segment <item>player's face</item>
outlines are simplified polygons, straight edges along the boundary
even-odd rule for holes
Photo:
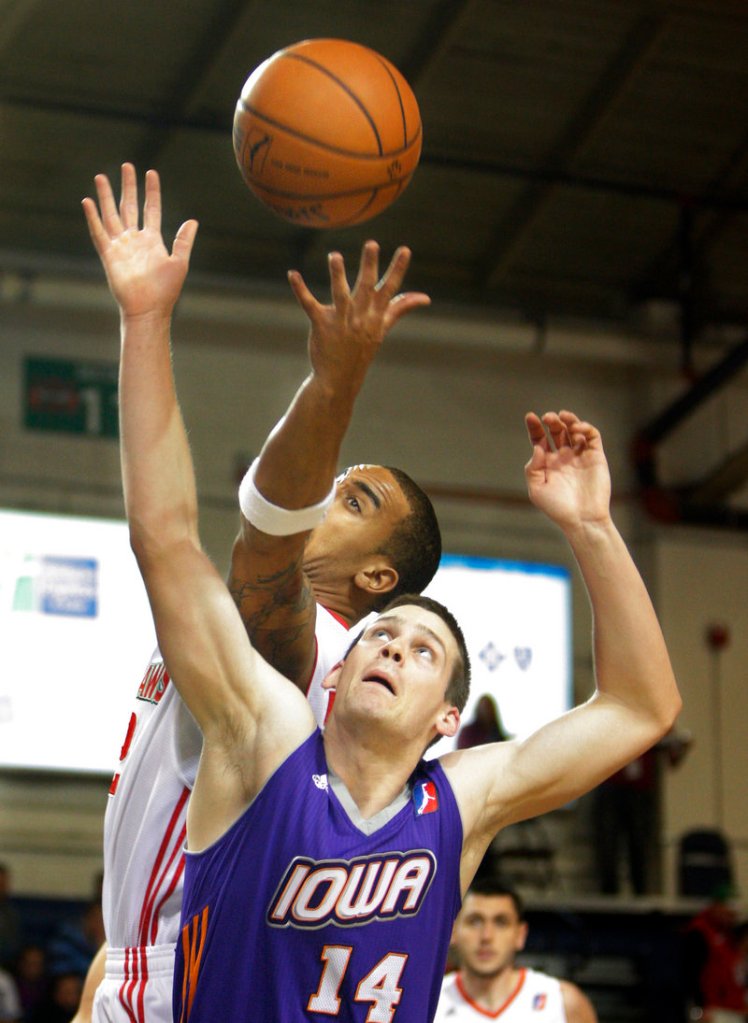
[[[322,523],[311,532],[304,553],[304,569],[314,581],[322,573],[329,576],[330,572],[350,578],[365,564],[368,557],[386,544],[395,527],[410,514],[410,507],[399,485],[389,471],[378,465],[357,465],[346,470],[337,480],[335,500]]]
[[[483,895],[468,893],[454,926],[453,939],[462,970],[478,977],[489,978],[495,976],[512,967],[517,952],[524,947],[528,926],[519,919],[512,899],[507,896]]]
[[[459,724],[459,713],[447,703],[445,695],[455,662],[459,655],[456,642],[448,626],[437,614],[416,605],[403,605],[381,614],[367,627],[358,642],[349,653],[336,681],[337,690],[333,716],[344,711],[365,719],[387,721],[387,735],[395,731],[408,740],[422,741],[424,748],[433,736],[434,726],[439,734],[453,734]]]

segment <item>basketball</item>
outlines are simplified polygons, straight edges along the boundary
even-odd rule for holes
[[[243,87],[234,115],[233,144],[237,161],[246,185],[270,210],[296,225],[322,229],[350,226],[368,220],[387,208],[406,189],[421,156],[422,132],[418,102],[403,75],[384,57],[364,45],[337,39],[313,39],[297,43],[275,53],[254,70]]]

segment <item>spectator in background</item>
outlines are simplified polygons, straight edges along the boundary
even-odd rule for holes
[[[46,953],[40,945],[30,944],[22,948],[16,961],[13,972],[21,1004],[22,1016],[23,1020],[29,1020],[47,995],[49,986]]]
[[[503,741],[509,738],[503,728],[498,708],[494,699],[491,695],[483,694],[477,702],[472,720],[463,726],[458,733],[457,742],[457,748],[463,749],[498,741]]]
[[[76,1011],[80,1000],[83,986],[83,977],[77,973],[62,973],[53,977],[47,997],[29,1019],[27,1023],[69,1023]]]
[[[746,982],[746,986],[748,986],[748,920],[742,920],[736,926],[734,930],[735,941],[742,964],[742,972]]]
[[[48,944],[47,951],[50,974],[54,977],[64,974],[76,974],[84,978],[92,960],[104,941],[104,932],[101,902],[93,899],[87,906],[82,917],[63,924]]]
[[[10,868],[4,863],[0,863],[0,967],[9,968],[20,950],[21,944],[21,929],[20,916],[17,908],[13,903],[10,896],[11,886],[11,877]]]
[[[15,1023],[22,1019],[21,1006],[15,982],[11,974],[0,967],[0,1023]]]
[[[631,889],[635,895],[645,895],[653,890],[654,861],[657,855],[660,812],[660,762],[663,758],[669,766],[674,767],[681,763],[692,743],[691,735],[672,730],[662,741],[613,775],[594,790],[592,798],[599,890],[605,894],[618,894],[621,889],[620,861],[625,857]]]
[[[495,879],[474,882],[468,890],[454,925],[452,939],[459,969],[445,977],[434,1023],[477,1023],[484,1019],[531,1020],[571,1023],[597,1023],[597,1015],[591,1002],[575,984],[516,964],[516,958],[525,946],[528,930],[522,900],[514,889]]]
[[[702,1013],[699,1017],[707,1023],[711,1020],[715,1023],[744,1023],[748,1010],[748,990],[746,986],[746,967],[745,954],[734,908],[731,902],[735,892],[727,885],[722,885],[715,893],[709,904],[690,921],[686,928],[684,943],[684,977],[689,1005]]]

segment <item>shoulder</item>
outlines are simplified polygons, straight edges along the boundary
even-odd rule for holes
[[[568,1023],[597,1023],[597,1016],[594,1008],[588,997],[572,982],[560,979],[559,984]]]
[[[536,992],[544,992],[549,993],[554,992],[560,995],[562,990],[562,981],[555,977],[540,970],[534,969],[530,967],[523,967],[524,981],[523,986],[527,991]]]
[[[447,973],[442,982],[436,1015],[433,1023],[447,1023],[464,1018],[467,1005],[461,996],[457,982],[458,972]]]
[[[345,655],[350,644],[358,634],[360,628],[356,625],[349,627],[347,623],[339,614],[318,603],[316,604],[315,635],[318,661],[323,661],[329,670]]]
[[[454,971],[446,974],[442,981],[441,988],[442,994],[450,991],[456,987],[457,982],[458,972]]]

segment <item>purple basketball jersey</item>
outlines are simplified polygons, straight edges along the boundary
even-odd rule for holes
[[[329,784],[321,732],[317,731],[287,758],[239,820],[208,851],[187,855],[181,937],[177,944],[174,996],[175,1023],[310,1023],[391,1023],[427,1023],[435,1013],[453,921],[460,904],[459,884],[462,826],[451,786],[437,761],[421,761],[411,780],[411,798],[380,828],[368,836],[354,825]]]

